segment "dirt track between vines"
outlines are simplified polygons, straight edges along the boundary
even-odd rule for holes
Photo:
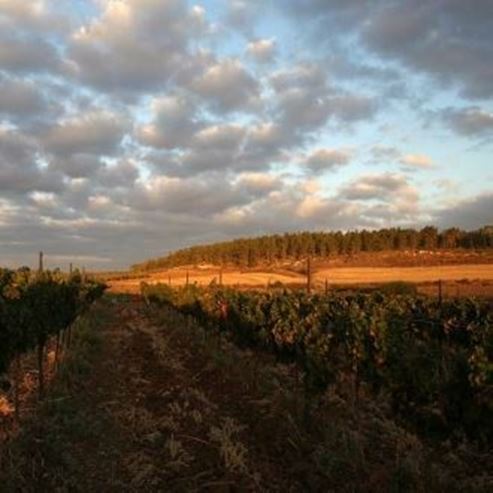
[[[153,491],[180,492],[207,491],[300,491],[304,489],[295,476],[299,473],[292,464],[303,462],[294,448],[286,445],[286,437],[293,433],[288,422],[269,416],[257,388],[242,374],[224,370],[224,359],[228,355],[217,347],[217,342],[196,341],[185,325],[189,323],[172,311],[156,324],[142,300],[134,298],[123,302],[112,301],[106,308],[111,321],[102,328],[103,345],[88,379],[81,382],[73,396],[65,397],[58,418],[38,416],[18,444],[23,450],[15,491],[78,491],[130,492]],[[246,367],[235,360],[235,368],[244,372]]]
[[[439,455],[392,421],[372,400],[360,399],[357,406],[347,384],[337,393],[326,393],[311,410],[308,422],[300,376],[295,367],[277,363],[266,353],[236,348],[228,339],[204,331],[191,320],[168,308],[147,307],[138,296],[109,296],[91,309],[92,329],[84,336],[99,341],[83,349],[74,342],[66,362],[68,366],[57,374],[47,398],[31,416],[22,423],[21,432],[0,451],[0,492],[116,492],[229,492],[312,492],[331,491],[372,493],[395,490],[389,487],[401,475],[402,460],[411,461],[413,474],[410,484],[421,486],[401,491],[488,491],[490,456],[469,455],[466,449],[454,465],[450,482],[444,472],[451,466],[447,461],[435,463],[434,478],[445,478],[448,482],[429,490],[428,464],[430,459],[441,460]],[[487,488],[475,489],[476,484],[485,484]]]

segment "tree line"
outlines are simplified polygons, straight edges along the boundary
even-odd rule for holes
[[[476,230],[466,231],[456,228],[451,228],[440,231],[435,227],[427,226],[419,230],[395,228],[341,232],[303,232],[268,235],[252,238],[245,238],[205,245],[194,246],[178,250],[162,257],[149,260],[132,266],[132,270],[149,270],[195,264],[206,263],[244,267],[254,267],[260,264],[271,263],[290,259],[299,260],[309,256],[324,258],[336,255],[349,255],[363,252],[424,250],[431,251],[442,249],[487,249],[493,247],[493,226],[486,226]]]

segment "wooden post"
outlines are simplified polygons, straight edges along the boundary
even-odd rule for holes
[[[186,286],[190,285],[189,284],[189,272],[187,269],[186,274]]]
[[[311,264],[311,257],[308,257],[307,260],[307,293],[310,294],[311,292],[312,279]]]
[[[222,286],[223,284],[223,276],[222,267],[219,272],[219,285]]]
[[[69,265],[69,272],[70,276],[72,275],[73,271],[73,265],[71,262]]]
[[[44,255],[42,251],[40,251],[39,254],[39,271],[40,273],[43,272],[43,255]]]
[[[170,287],[171,285],[171,275],[168,275],[168,283]]]
[[[37,353],[38,357],[38,396],[39,400],[42,400],[44,396],[44,370],[43,366],[44,360],[44,351],[45,341],[38,341]]]
[[[60,348],[60,337],[61,335],[59,330],[56,335],[55,357],[55,369],[58,369],[59,358]]]
[[[438,299],[439,305],[440,307],[442,306],[443,296],[443,292],[442,281],[441,278],[438,282]]]
[[[328,280],[329,279],[325,278],[325,294],[327,297],[328,293]]]
[[[14,410],[16,422],[19,423],[20,417],[20,398],[19,400],[20,392],[20,381],[22,372],[21,365],[21,358],[19,354],[16,354],[14,361],[15,365],[14,396]]]

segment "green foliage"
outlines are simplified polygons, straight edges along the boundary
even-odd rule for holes
[[[31,273],[26,267],[16,271],[0,269],[0,373],[5,372],[14,356],[33,349],[37,345],[43,347],[48,337],[61,332],[68,328],[81,313],[99,297],[104,293],[105,285],[90,280],[84,281],[77,274],[65,280],[58,272]]]
[[[395,281],[393,282],[389,282],[382,285],[378,287],[379,291],[387,295],[418,295],[417,285],[409,282],[399,281]]]
[[[304,371],[307,392],[318,392],[337,382],[354,382],[356,390],[362,383],[375,393],[384,392],[390,396],[395,411],[418,429],[432,435],[445,436],[458,432],[486,440],[493,439],[493,425],[490,418],[493,411],[493,312],[489,303],[466,299],[449,301],[439,304],[436,300],[407,294],[361,293],[353,294],[308,295],[303,292],[274,291],[262,292],[243,292],[217,287],[202,289],[195,287],[172,289],[168,286],[142,284],[143,295],[154,302],[167,304],[195,317],[205,325],[227,333],[238,343],[271,351],[282,361],[296,362]]]
[[[133,266],[134,270],[148,270],[200,263],[226,264],[250,268],[263,263],[271,263],[288,259],[302,259],[308,256],[323,258],[333,255],[345,254],[350,255],[362,252],[374,252],[388,250],[427,250],[465,248],[470,249],[493,248],[493,227],[484,227],[474,231],[464,231],[454,228],[440,232],[434,227],[428,226],[419,230],[394,228],[371,231],[327,232],[311,232],[289,233],[282,235],[272,235],[253,238],[246,238],[207,245],[202,245],[176,251],[164,257],[150,260]]]

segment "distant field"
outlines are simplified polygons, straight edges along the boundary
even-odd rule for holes
[[[441,280],[446,281],[467,279],[472,280],[493,280],[493,265],[488,264],[484,265],[454,265],[429,267],[365,268],[361,267],[353,268],[346,268],[326,269],[316,272],[314,276],[316,280],[327,279],[331,282],[339,284],[352,283],[373,283],[402,281],[420,283]]]
[[[490,283],[486,281],[493,281],[493,264],[471,265],[454,265],[427,267],[348,267],[326,268],[313,271],[313,278],[314,284],[319,285],[327,280],[330,285],[337,285],[374,284],[398,281],[404,281],[419,284],[434,282],[440,279],[446,282],[469,281],[480,281],[482,286]],[[275,282],[280,282],[287,285],[302,284],[306,282],[306,276],[300,273],[280,272],[248,271],[244,272],[231,270],[223,272],[222,281],[224,285],[233,286],[237,285],[245,287],[264,287]],[[154,273],[148,277],[109,281],[112,292],[138,292],[141,281],[151,283],[168,283],[171,279],[171,285],[177,286],[186,284],[186,269],[175,269]],[[189,270],[189,282],[201,285],[207,285],[214,280],[219,281],[219,270]]]

